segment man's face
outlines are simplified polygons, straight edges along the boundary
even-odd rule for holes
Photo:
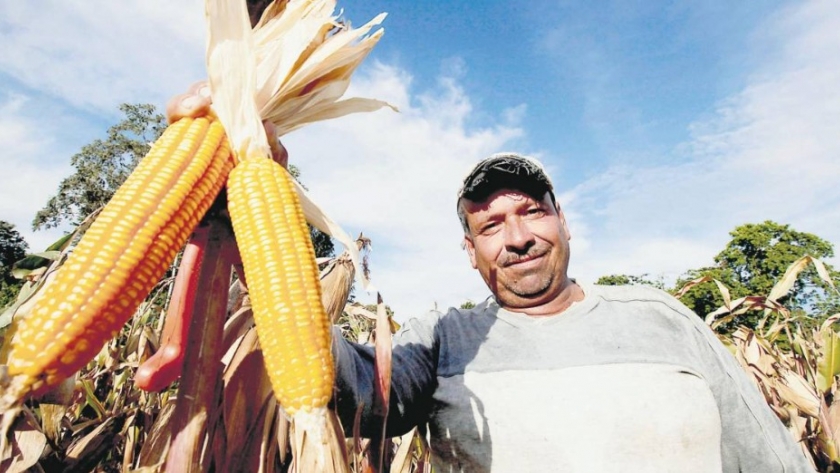
[[[463,201],[469,231],[465,238],[465,244],[473,267],[479,271],[488,286],[503,307],[526,308],[545,304],[553,300],[560,292],[565,282],[569,259],[569,243],[570,236],[563,214],[547,193],[539,200],[517,190],[503,189],[492,194],[483,202]]]

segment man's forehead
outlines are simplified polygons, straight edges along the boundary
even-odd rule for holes
[[[481,201],[473,201],[468,199],[464,199],[465,207],[468,213],[474,213],[489,209],[495,203],[504,200],[525,204],[538,203],[551,203],[550,193],[546,192],[540,197],[532,195],[529,193],[518,189],[508,188],[504,188],[496,191],[491,194],[485,199]]]

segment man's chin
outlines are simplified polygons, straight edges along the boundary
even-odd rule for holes
[[[516,298],[523,301],[538,302],[545,297],[551,285],[551,281],[539,281],[532,284],[519,284],[508,286],[509,297]]]

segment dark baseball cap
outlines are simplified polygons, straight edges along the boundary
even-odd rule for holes
[[[534,158],[515,153],[506,152],[495,154],[477,163],[464,180],[458,194],[458,202],[462,198],[475,202],[481,202],[493,193],[503,188],[510,188],[520,190],[536,198],[541,198],[546,192],[550,193],[552,200],[554,200],[553,185],[542,164]]]

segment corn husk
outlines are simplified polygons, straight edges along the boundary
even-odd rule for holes
[[[384,29],[373,31],[385,18],[384,12],[356,30],[343,23],[333,13],[337,3],[333,0],[275,1],[266,9],[257,25],[252,30],[245,1],[206,0],[208,34],[207,53],[207,68],[215,111],[225,128],[237,159],[257,155],[270,156],[269,140],[276,137],[266,137],[262,121],[266,120],[274,123],[278,137],[309,123],[359,112],[373,111],[385,107],[397,109],[383,101],[364,98],[341,99],[350,82],[350,77],[383,35]],[[367,291],[375,290],[361,269],[359,252],[353,240],[309,198],[299,184],[296,189],[308,222],[342,243],[349,253],[357,275]]]
[[[271,156],[270,140],[277,138],[266,136],[264,121],[272,122],[278,137],[312,122],[364,111],[372,111],[389,105],[382,101],[358,98],[342,100],[352,74],[383,34],[382,28],[370,33],[386,16],[381,14],[360,28],[352,29],[333,15],[335,0],[309,0],[275,1],[265,9],[260,20],[252,30],[245,2],[224,0],[206,0],[208,36],[207,59],[208,77],[216,114],[224,126],[236,159]],[[292,417],[291,436],[294,463],[305,471],[344,471],[346,465],[337,441],[333,413],[323,408],[298,412]],[[364,287],[373,291],[361,267],[359,250],[354,241],[312,201],[298,184],[296,189],[306,218],[312,225],[337,239],[343,244]]]

